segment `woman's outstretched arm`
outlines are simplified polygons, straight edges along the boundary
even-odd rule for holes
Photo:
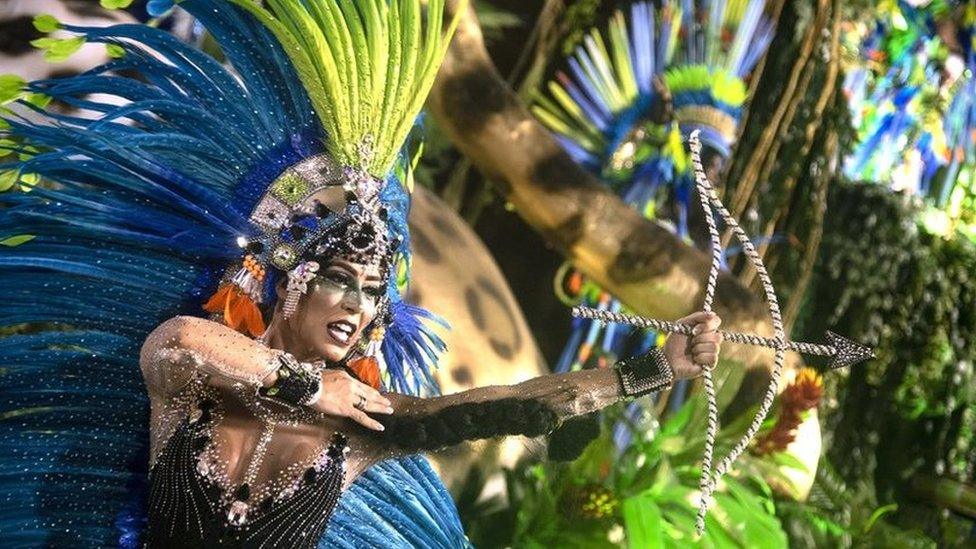
[[[405,451],[432,450],[456,444],[468,440],[515,434],[536,436],[548,433],[566,419],[598,410],[613,404],[625,397],[616,372],[611,369],[597,369],[541,376],[512,386],[491,386],[473,389],[447,396],[426,399],[397,395],[386,395],[392,400],[395,413],[391,416],[379,418],[386,428],[385,432],[378,435],[384,442]]]
[[[694,337],[673,334],[663,348],[624,362],[615,367],[541,376],[515,385],[477,388],[447,396],[423,399],[394,394],[387,395],[393,404],[394,412],[392,416],[376,417],[385,427],[385,432],[365,434],[364,442],[373,448],[367,461],[371,463],[394,456],[442,448],[469,440],[516,434],[534,436],[550,433],[565,419],[599,410],[628,397],[634,397],[670,386],[672,380],[696,377],[701,371],[700,364],[716,364],[721,337],[717,330],[720,320],[711,313],[696,313],[679,321],[695,325]]]
[[[616,372],[610,368],[541,376],[515,385],[482,387],[442,397],[418,398],[395,394],[385,394],[393,403],[394,413],[388,416],[372,415],[386,427],[383,432],[352,432],[360,440],[350,442],[355,454],[350,464],[352,479],[373,464],[389,458],[452,446],[464,441],[510,435],[540,436],[551,432],[565,419],[604,408],[625,397]]]

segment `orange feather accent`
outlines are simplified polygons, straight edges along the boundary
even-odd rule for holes
[[[348,365],[349,369],[353,372],[360,381],[378,390],[380,389],[380,372],[378,360],[372,356],[365,356],[352,361]]]
[[[203,307],[205,311],[212,313],[222,313],[225,324],[233,329],[243,333],[249,334],[253,337],[258,337],[265,333],[266,327],[260,310],[251,298],[246,295],[236,284],[227,284],[219,288]]]

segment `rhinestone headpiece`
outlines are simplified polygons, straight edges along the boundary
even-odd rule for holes
[[[245,250],[244,267],[234,276],[234,281],[256,303],[263,303],[266,291],[263,274],[269,267],[287,273],[304,261],[328,258],[342,255],[357,263],[376,264],[385,278],[388,273],[391,259],[400,242],[390,240],[387,229],[387,211],[379,196],[383,183],[360,170],[339,166],[325,153],[302,161],[288,168],[274,180],[251,214],[250,220],[264,231],[259,235],[239,242]],[[254,280],[253,273],[261,273],[260,280]]]

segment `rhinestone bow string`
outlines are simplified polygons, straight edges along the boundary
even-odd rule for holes
[[[711,367],[702,364],[702,378],[707,400],[707,420],[700,486],[701,493],[696,521],[696,530],[699,537],[704,532],[706,515],[719,480],[745,450],[758,432],[770,410],[778,390],[787,350],[830,357],[828,368],[835,369],[850,365],[874,356],[872,349],[828,331],[826,337],[828,345],[789,341],[786,336],[775,290],[761,258],[750,239],[718,197],[706,175],[701,160],[700,130],[694,130],[689,138],[692,163],[696,184],[710,237],[711,262],[702,309],[706,312],[711,312],[721,261],[722,247],[713,209],[717,210],[740,243],[745,254],[756,270],[763,289],[773,327],[773,338],[736,332],[722,331],[725,340],[736,343],[774,348],[774,363],[769,385],[752,423],[730,452],[715,465],[714,460],[715,439],[719,428],[717,397]],[[573,309],[574,316],[593,319],[605,323],[622,323],[663,332],[692,335],[692,326],[673,322],[579,306]]]

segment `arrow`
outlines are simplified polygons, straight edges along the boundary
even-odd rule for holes
[[[875,356],[872,349],[830,331],[826,332],[827,345],[804,342],[788,341],[731,331],[719,330],[725,340],[736,343],[761,346],[779,350],[789,350],[806,354],[831,357],[827,366],[832,370],[852,365]],[[634,326],[653,329],[660,332],[677,333],[691,336],[693,326],[686,324],[603,310],[580,306],[576,306],[571,310],[574,317],[597,320],[603,323],[622,323]]]

